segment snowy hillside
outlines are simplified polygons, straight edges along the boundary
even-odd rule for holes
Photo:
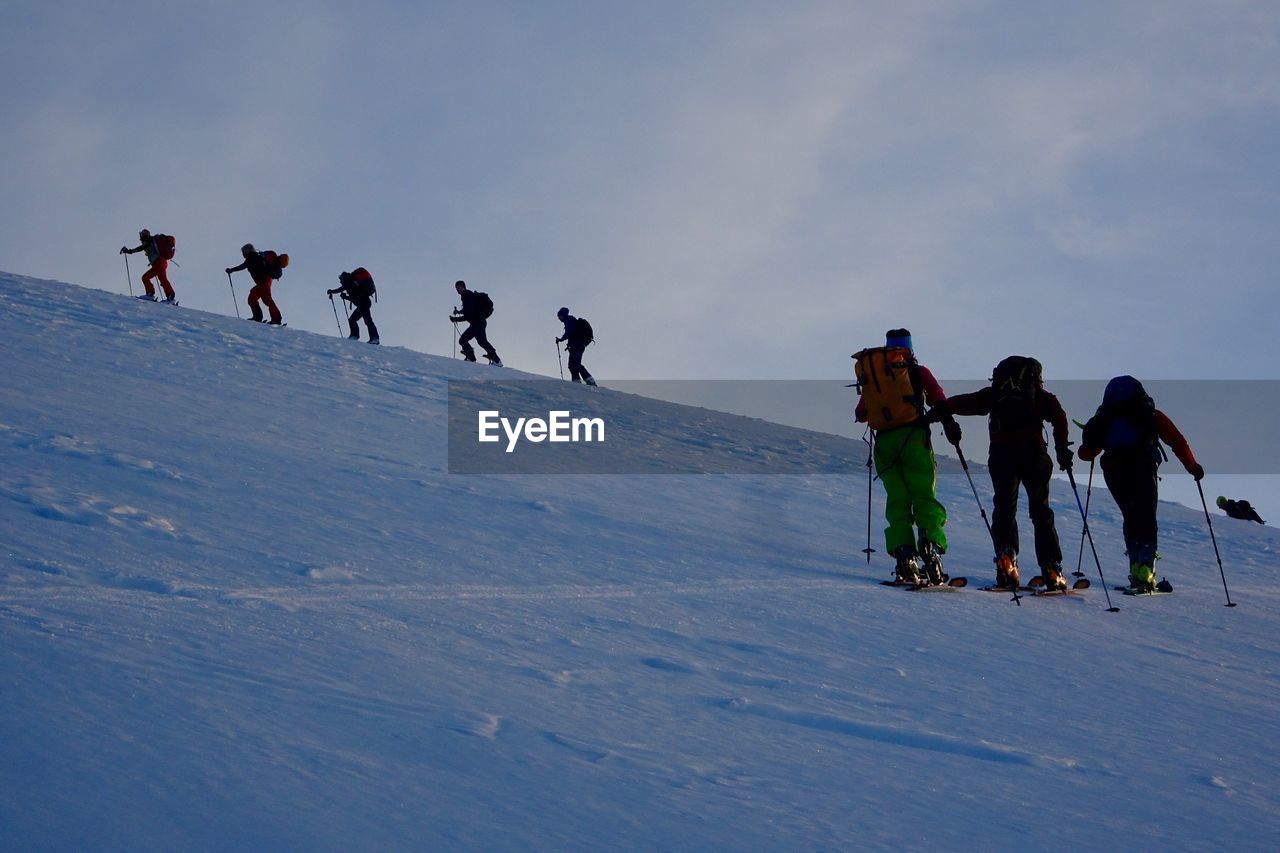
[[[155,304],[75,286],[0,274],[0,335],[7,365],[0,383],[0,849],[545,849],[1275,849],[1280,842],[1280,658],[1275,529],[1215,518],[1234,607],[1229,610],[1201,513],[1162,503],[1162,571],[1178,588],[1172,597],[1106,599],[1085,550],[1092,591],[1021,603],[975,588],[991,579],[989,544],[964,476],[945,466],[939,492],[951,513],[949,569],[976,582],[966,591],[911,593],[880,586],[890,561],[864,562],[866,480],[860,473],[700,475],[728,455],[813,458],[821,471],[863,459],[860,443],[596,389],[555,385],[547,402],[607,413],[609,424],[668,443],[683,422],[697,427],[681,453],[645,457],[666,475],[464,475],[447,473],[447,379],[518,377],[519,373]],[[1096,487],[1094,526],[1108,581],[1125,580],[1117,510]],[[1073,569],[1081,524],[1069,491],[1057,489],[1058,526]],[[980,494],[990,495],[985,469],[973,466]]]

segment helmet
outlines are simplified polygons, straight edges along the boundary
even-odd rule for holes
[[[1227,500],[1224,496],[1219,496],[1216,501],[1216,505],[1220,508],[1225,508]]]
[[[339,275],[338,279],[341,284],[348,285],[354,283],[354,277],[352,273],[348,272],[343,272]]]
[[[245,243],[241,248],[242,256],[247,257],[257,252],[252,243]]]
[[[568,307],[561,307],[557,313],[557,318],[563,319],[570,314]]]
[[[139,235],[140,239],[144,239],[150,238],[151,234],[149,230],[144,228],[140,230]]]
[[[466,289],[465,281],[459,280],[455,282],[455,289],[460,288],[464,290]]]

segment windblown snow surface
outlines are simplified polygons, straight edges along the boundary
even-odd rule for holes
[[[0,535],[0,849],[666,849],[1269,849],[1280,847],[1280,636],[1276,530],[1215,519],[1234,609],[1228,607],[1202,513],[1162,503],[1162,571],[1178,588],[1173,596],[1133,599],[1110,593],[1120,612],[1110,613],[1086,548],[1089,592],[1021,602],[975,589],[992,578],[987,536],[963,475],[944,464],[939,492],[951,511],[949,569],[975,581],[966,591],[913,593],[881,586],[889,558],[864,562],[866,479],[855,474],[472,476],[447,473],[446,380],[493,377],[498,369],[170,307],[54,282],[0,275]],[[565,383],[548,394],[547,406],[603,415],[612,427],[656,430],[677,409],[708,436],[665,458],[672,472],[699,470],[700,455],[729,452],[864,457],[861,443]],[[1093,519],[1108,581],[1125,580],[1115,504],[1095,487]],[[1059,527],[1072,567],[1082,527],[1070,492],[1055,485]],[[985,469],[974,465],[979,492],[990,495]]]

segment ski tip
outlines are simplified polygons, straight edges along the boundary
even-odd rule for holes
[[[1091,588],[1091,582],[1086,578],[1079,578],[1072,586],[1072,590],[1081,590]]]

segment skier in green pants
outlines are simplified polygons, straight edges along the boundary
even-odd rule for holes
[[[936,498],[936,464],[928,425],[921,420],[925,405],[933,406],[945,400],[945,394],[932,373],[915,360],[910,332],[902,328],[887,332],[885,347],[866,349],[854,355],[860,397],[854,413],[858,422],[866,422],[875,432],[874,464],[887,493],[885,542],[887,551],[895,557],[897,581],[909,584],[940,584],[944,578],[941,558],[948,546],[945,532],[946,510]],[[960,426],[949,416],[942,424],[949,442],[959,443]]]

